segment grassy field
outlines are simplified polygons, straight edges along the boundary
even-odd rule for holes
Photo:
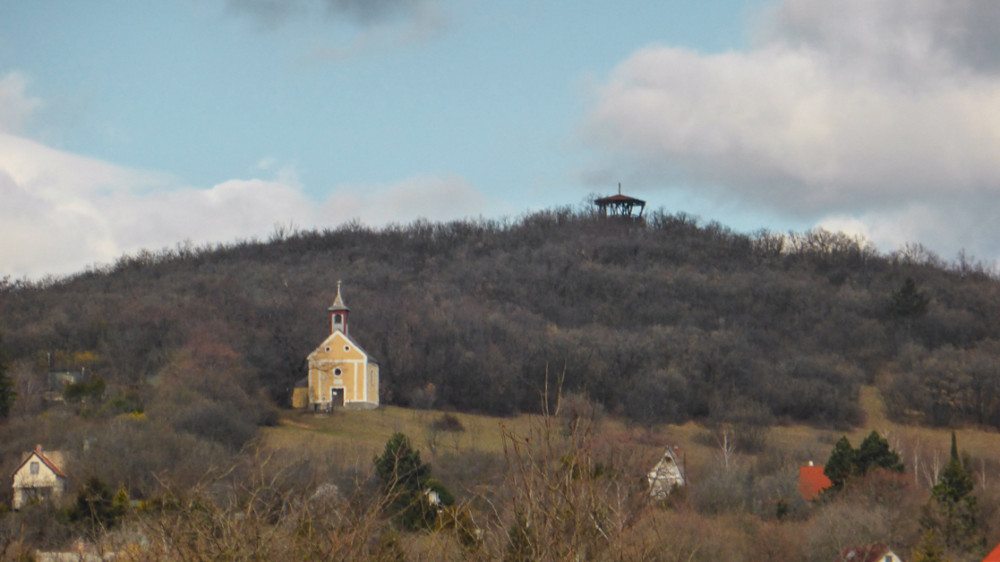
[[[524,438],[544,424],[542,416],[534,415],[500,418],[461,413],[452,413],[466,430],[460,432],[434,431],[430,427],[445,414],[434,410],[416,410],[383,405],[376,410],[364,411],[343,410],[324,415],[292,410],[283,411],[279,426],[265,429],[263,433],[265,446],[276,451],[291,450],[334,453],[341,465],[363,473],[371,469],[373,457],[381,453],[388,438],[395,432],[403,432],[432,464],[443,456],[476,452],[502,454],[504,447],[503,432]],[[836,440],[845,433],[856,447],[874,429],[888,437],[891,445],[901,453],[909,471],[932,458],[946,458],[950,443],[950,430],[899,425],[888,420],[881,397],[875,387],[863,387],[861,400],[866,416],[865,424],[846,432],[800,425],[778,426],[771,429],[767,437],[768,449],[780,451],[800,463],[812,460],[820,464],[825,462]],[[652,465],[666,446],[679,446],[694,473],[720,460],[721,450],[705,427],[694,422],[681,425],[661,425],[647,428],[630,426],[611,416],[603,416],[596,433],[607,441],[628,445],[640,464]],[[957,431],[960,448],[976,459],[995,462],[1000,458],[1000,433],[966,428]],[[915,455],[922,459],[915,463]]]
[[[318,414],[288,410],[284,412],[278,427],[266,429],[264,433],[264,445],[276,449],[338,450],[342,452],[346,463],[370,466],[374,456],[382,452],[386,442],[393,433],[402,432],[427,456],[443,450],[475,450],[498,453],[502,451],[501,432],[503,428],[516,433],[525,432],[534,417],[526,415],[513,418],[498,418],[453,412],[466,430],[459,432],[435,432],[430,429],[431,423],[443,416],[442,412],[431,410],[417,410],[391,406],[382,406],[374,410],[340,410],[330,414]]]

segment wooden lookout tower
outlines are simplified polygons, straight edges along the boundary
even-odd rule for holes
[[[603,216],[617,216],[631,218],[641,218],[643,213],[646,202],[642,200],[621,194],[621,184],[619,183],[618,195],[600,198],[595,200],[599,213]]]

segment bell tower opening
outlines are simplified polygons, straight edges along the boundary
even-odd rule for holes
[[[348,317],[349,309],[344,303],[341,293],[341,281],[337,281],[337,292],[335,300],[328,310],[331,314],[331,334],[338,331],[348,335]]]

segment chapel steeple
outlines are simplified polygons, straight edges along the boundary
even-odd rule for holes
[[[348,335],[348,318],[349,308],[345,305],[341,295],[341,280],[337,281],[337,294],[331,306],[328,310],[331,315],[331,334],[338,331]]]

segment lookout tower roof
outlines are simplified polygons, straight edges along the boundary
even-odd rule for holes
[[[596,204],[601,215],[606,216],[620,216],[636,218],[641,218],[643,213],[646,202],[643,200],[628,196],[621,193],[621,184],[619,183],[618,194],[597,199],[593,202]]]

